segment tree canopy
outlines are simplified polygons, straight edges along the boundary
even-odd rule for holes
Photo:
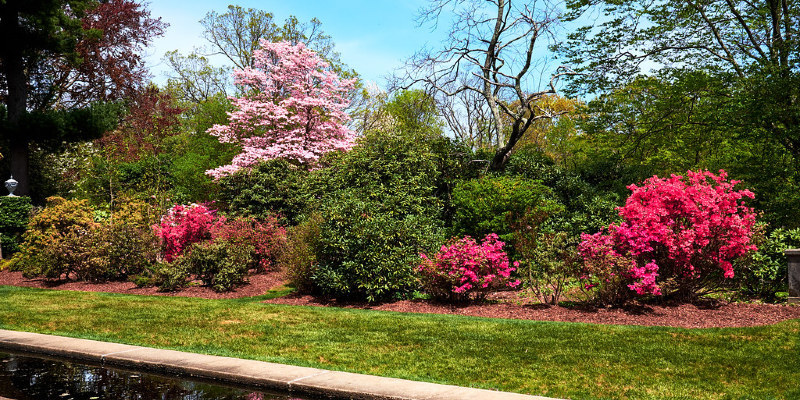
[[[52,109],[69,110],[84,107],[95,101],[117,100],[130,95],[142,85],[146,74],[139,53],[153,37],[162,34],[166,25],[159,20],[153,19],[142,5],[131,0],[84,0],[38,1],[8,0],[0,3],[0,33],[4,39],[0,45],[0,97],[8,110],[0,138],[9,148],[11,172],[19,182],[19,194],[28,194],[30,189],[28,179],[28,145],[33,139],[24,125],[28,111],[43,113]],[[60,136],[61,140],[69,140],[70,136]]]

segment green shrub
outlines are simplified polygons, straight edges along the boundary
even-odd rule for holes
[[[769,301],[778,300],[776,293],[785,292],[788,286],[787,278],[788,270],[787,258],[783,252],[787,249],[793,249],[800,248],[800,229],[794,229],[790,230],[782,228],[776,229],[766,234],[762,233],[764,228],[762,225],[761,232],[754,240],[759,250],[752,253],[746,258],[736,263],[736,281],[739,291],[743,296],[751,298],[756,297]]]
[[[414,267],[418,261],[420,252],[431,250],[444,241],[443,228],[440,221],[429,215],[410,214],[398,215],[385,210],[385,203],[362,199],[358,190],[336,192],[335,199],[324,203],[320,212],[323,220],[315,256],[317,264],[312,277],[313,284],[321,293],[335,297],[365,299],[371,302],[405,297],[419,288],[414,272]]]
[[[49,197],[45,208],[31,218],[27,230],[24,234],[20,252],[15,255],[12,261],[12,269],[21,270],[27,278],[40,276],[51,279],[59,279],[63,275],[68,278],[78,270],[103,270],[105,265],[90,265],[98,260],[89,253],[95,250],[94,243],[97,238],[93,234],[99,227],[99,223],[95,222],[94,210],[86,200],[68,201],[59,197]]]
[[[30,198],[26,197],[10,197],[4,196],[0,198],[0,245],[3,257],[8,257],[19,251],[19,245],[22,241],[22,236],[26,228],[32,208]]]
[[[275,269],[277,259],[286,246],[286,229],[280,225],[275,217],[268,217],[264,219],[257,219],[249,217],[221,220],[211,227],[211,236],[214,241],[225,241],[233,245],[237,245],[251,249],[250,259],[257,270],[267,272]]]
[[[483,237],[491,233],[497,233],[503,240],[513,243],[512,222],[526,214],[532,214],[541,215],[545,218],[562,211],[563,207],[555,199],[551,190],[539,182],[519,177],[502,176],[498,177],[485,176],[481,178],[463,182],[455,187],[452,195],[455,212],[453,223],[453,229],[457,235],[468,235],[474,237]]]
[[[285,270],[292,285],[300,291],[308,292],[314,289],[313,277],[316,269],[316,249],[319,245],[318,240],[320,236],[323,219],[318,212],[310,215],[306,220],[289,230],[288,235],[288,242],[284,250],[280,254],[278,262]]]
[[[566,232],[550,232],[538,234],[528,231],[515,231],[517,251],[521,259],[517,271],[524,288],[528,289],[544,304],[557,305],[565,291],[576,278],[581,269],[581,263],[576,251],[579,238],[571,236]]]
[[[320,203],[335,197],[334,193],[341,191],[356,190],[362,191],[362,199],[385,203],[382,208],[397,215],[429,213],[437,213],[441,211],[442,201],[435,196],[436,184],[439,173],[438,156],[432,149],[431,141],[436,139],[423,135],[399,133],[373,133],[361,138],[359,144],[347,153],[334,155],[329,167],[315,171],[310,178],[308,193],[309,198],[319,200],[310,205],[316,208]]]
[[[158,287],[160,291],[166,292],[178,290],[186,286],[189,277],[188,264],[178,259],[171,263],[160,263],[152,267],[146,275],[134,277],[134,282],[139,286],[145,286],[154,285]]]
[[[62,198],[52,197],[47,199],[47,207],[33,217],[28,226],[20,252],[15,255],[12,261],[12,268],[23,272],[25,277],[43,277],[49,279],[71,279],[87,281],[101,281],[125,279],[130,275],[140,274],[155,262],[158,251],[157,241],[148,224],[147,217],[139,212],[147,206],[140,203],[128,203],[112,218],[98,220],[99,213],[85,200],[68,201]]]
[[[245,282],[245,278],[248,271],[253,266],[251,254],[254,250],[251,246],[244,246],[239,243],[222,240],[217,241],[208,241],[194,244],[188,249],[188,253],[175,262],[181,265],[178,270],[184,270],[200,279],[205,285],[218,292],[228,291]]]
[[[317,211],[321,220],[318,237],[310,245],[314,252],[313,260],[317,263],[310,270],[302,270],[301,277],[311,272],[311,282],[314,290],[332,296],[377,301],[408,296],[419,288],[413,270],[420,251],[429,251],[444,242],[443,222],[444,208],[448,194],[439,191],[443,175],[451,173],[441,137],[417,133],[395,132],[367,134],[350,152],[329,157],[328,166],[309,175],[308,194],[311,209]]]
[[[279,215],[285,224],[294,225],[299,222],[298,217],[305,210],[307,202],[303,184],[303,180],[309,173],[281,159],[277,159],[260,163],[254,168],[241,170],[231,175],[221,178],[218,183],[221,189],[220,200],[233,215],[252,216],[260,219],[264,219],[274,215]]]
[[[539,150],[532,148],[524,148],[514,153],[503,171],[504,175],[524,178],[539,181],[552,190],[553,194],[564,207],[562,212],[552,215],[546,223],[547,231],[565,231],[572,235],[597,232],[619,218],[616,209],[621,203],[620,197],[614,193],[599,191],[577,174],[569,171],[557,165],[548,157]]]

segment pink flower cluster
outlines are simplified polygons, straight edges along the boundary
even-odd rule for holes
[[[348,95],[353,90],[355,80],[340,79],[330,66],[314,52],[301,43],[294,46],[287,42],[274,43],[261,39],[260,48],[254,52],[254,67],[234,71],[235,83],[246,89],[242,98],[231,98],[236,111],[229,113],[229,125],[215,125],[207,131],[222,142],[236,143],[242,146],[243,152],[234,157],[231,164],[207,171],[209,175],[217,179],[253,165],[263,160],[283,158],[312,167],[324,153],[337,150],[349,150],[355,143],[355,134],[344,125],[350,119],[344,110],[349,104]]]
[[[215,218],[215,212],[202,204],[192,204],[188,205],[174,205],[161,219],[160,224],[152,226],[162,243],[164,259],[169,263],[180,256],[184,249],[195,243],[211,238],[211,231]]]
[[[161,239],[164,261],[171,262],[181,256],[186,248],[195,243],[209,240],[216,241],[225,241],[235,245],[252,246],[255,260],[259,268],[269,271],[274,265],[276,257],[286,243],[287,237],[285,228],[280,225],[276,217],[272,217],[262,220],[251,218],[236,218],[228,220],[224,216],[218,215],[204,204],[191,204],[189,205],[174,205],[162,218],[160,224],[152,226],[157,236]]]
[[[455,298],[462,297],[468,297],[470,293],[484,294],[501,286],[515,287],[519,285],[519,281],[510,279],[510,275],[519,266],[517,261],[510,265],[507,254],[502,250],[504,242],[500,241],[497,235],[493,233],[486,236],[483,242],[479,244],[472,238],[468,236],[459,239],[455,238],[450,240],[447,245],[442,246],[439,252],[432,259],[421,253],[422,263],[416,268],[420,275],[425,289],[434,296]]]
[[[609,281],[610,277],[616,275],[625,279],[628,288],[639,294],[661,295],[661,289],[656,280],[658,276],[675,280],[679,284],[692,280],[703,281],[721,268],[724,278],[732,278],[734,274],[732,261],[757,248],[750,242],[756,217],[753,209],[744,205],[743,198],[753,198],[754,194],[748,190],[733,190],[738,181],[727,181],[727,174],[723,171],[716,175],[708,171],[688,171],[686,176],[674,175],[668,178],[651,177],[642,186],[632,185],[628,187],[632,192],[624,206],[618,209],[623,222],[610,225],[607,230],[593,235],[583,234],[579,250],[586,263],[588,275],[595,275],[595,281]]]

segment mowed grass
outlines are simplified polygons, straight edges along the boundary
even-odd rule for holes
[[[718,329],[687,329],[505,320],[455,316],[411,314],[345,309],[272,305],[259,302],[263,297],[235,300],[215,300],[44,290],[1,286],[0,291],[0,328],[108,341],[394,377],[574,399],[800,399],[800,319],[765,327]]]

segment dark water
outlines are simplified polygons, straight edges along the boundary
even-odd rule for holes
[[[151,399],[170,400],[280,400],[301,399],[292,396],[228,387],[219,385],[109,368],[93,366],[23,355],[0,353],[0,396],[16,400],[97,400],[114,399],[147,400]]]

